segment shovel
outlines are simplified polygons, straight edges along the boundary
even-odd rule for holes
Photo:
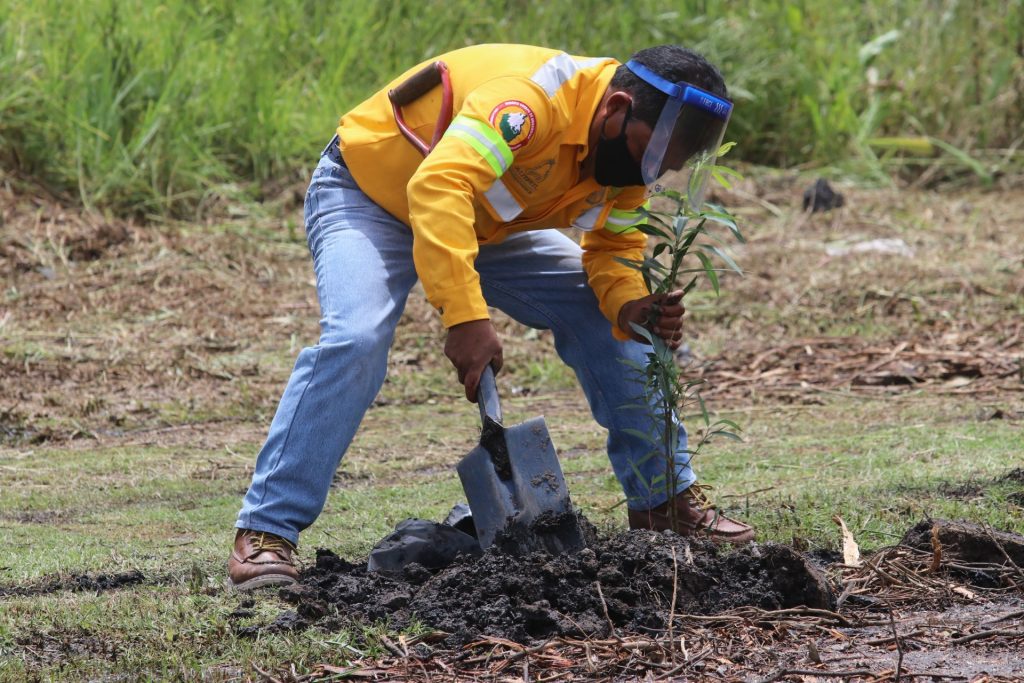
[[[562,471],[544,419],[540,416],[511,427],[503,426],[500,402],[493,371],[488,365],[482,374],[477,395],[482,424],[480,443],[458,463],[457,470],[467,497],[480,544],[485,549],[492,545],[502,531],[501,546],[520,552],[542,549],[554,554],[581,549],[587,544],[572,505]]]

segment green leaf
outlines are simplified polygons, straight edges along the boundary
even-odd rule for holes
[[[649,451],[639,458],[636,462],[637,465],[642,465],[647,463],[653,459],[660,457],[663,457],[662,451],[660,449]]]
[[[729,178],[738,179],[742,179],[743,175],[729,167],[720,165],[714,165],[710,167],[711,175],[718,183],[727,189],[732,189],[732,184]]]
[[[886,46],[898,40],[901,36],[901,32],[895,28],[885,33],[864,44],[858,51],[858,58],[861,64],[866,66],[872,59],[881,53]]]
[[[726,177],[716,167],[711,170],[712,178],[721,186],[728,190],[732,190],[732,185]]]
[[[692,227],[680,244],[677,250],[677,253],[685,254],[699,235],[705,233],[704,226],[704,222],[703,220],[693,227]]]
[[[868,138],[865,142],[871,147],[886,150],[904,151],[927,157],[933,156],[935,152],[934,146],[931,139],[925,136],[896,136],[886,137],[878,137]]]
[[[639,231],[650,236],[659,237],[663,239],[670,240],[672,235],[668,231],[661,228],[654,224],[648,223],[639,223],[633,226],[635,228]]]
[[[723,210],[715,210],[713,211],[706,211],[702,212],[702,216],[709,220],[720,224],[726,226],[736,239],[741,243],[747,242],[739,229],[734,216]]]
[[[786,20],[791,33],[799,37],[803,31],[803,15],[799,7],[793,4],[785,4]]]
[[[655,352],[662,364],[666,366],[674,365],[674,352],[668,346],[665,341],[658,337],[654,337],[654,344]]]
[[[672,224],[672,228],[676,238],[678,239],[686,228],[689,221],[689,217],[683,214],[680,214],[675,217]]]
[[[716,436],[720,435],[728,438],[735,441],[739,442],[743,442],[742,438],[736,434],[728,431],[722,430],[714,431],[711,436]]]
[[[646,257],[643,262],[643,266],[652,270],[664,274],[669,274],[669,269],[664,265],[660,262],[649,257]]]
[[[736,170],[730,167],[716,164],[711,168],[714,170],[722,174],[722,175],[729,176],[735,179],[743,179],[743,174]]]
[[[625,258],[615,256],[617,257],[612,257],[614,261],[635,270],[642,271],[644,266],[643,261]]]
[[[620,431],[641,439],[651,444],[656,447],[660,447],[661,443],[650,434],[642,431],[630,428],[625,428]]]
[[[697,268],[693,268],[681,269],[678,274],[701,273],[706,273],[706,269],[702,267]],[[713,270],[717,273],[731,272],[729,268],[714,268]]]
[[[640,207],[638,210],[649,220],[667,229],[669,224],[666,219],[671,220],[672,215],[659,211],[652,211],[644,207]]]
[[[933,144],[941,149],[974,172],[986,185],[990,185],[993,180],[993,176],[979,161],[975,159],[966,152],[948,143],[937,138],[928,138]]]
[[[646,480],[644,476],[643,472],[641,472],[636,462],[630,461],[631,468],[639,481],[642,483],[649,494],[653,492],[651,489],[650,485]]]
[[[734,421],[727,419],[722,418],[718,420],[715,424],[715,426],[720,425],[725,425],[737,431],[742,431],[742,428]]]
[[[702,217],[717,223],[730,227],[736,227],[736,222],[733,216],[725,212],[715,211],[705,211],[701,213]]]
[[[696,254],[703,264],[705,273],[711,283],[716,295],[720,295],[720,290],[718,277],[709,257],[705,254],[699,251]]]
[[[661,196],[670,199],[674,200],[677,202],[685,202],[684,196],[680,192],[673,190],[669,188],[665,188],[657,193],[657,196]]]
[[[701,245],[702,250],[712,253],[722,259],[731,270],[742,276],[743,272],[727,252],[717,246],[711,245]]]
[[[642,326],[634,322],[630,322],[630,326],[633,330],[636,333],[646,340],[653,345],[653,336],[649,330]]]

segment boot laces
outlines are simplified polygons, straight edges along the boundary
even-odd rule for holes
[[[712,485],[694,483],[687,489],[696,504],[705,509],[716,509],[717,507],[708,495],[707,492],[714,488]]]
[[[294,550],[294,546],[284,538],[264,532],[260,532],[257,534],[253,534],[251,543],[254,555],[266,551],[282,554],[282,556],[291,550]]]

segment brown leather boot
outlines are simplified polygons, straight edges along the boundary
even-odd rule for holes
[[[755,537],[754,529],[748,525],[725,516],[718,511],[705,494],[703,490],[710,487],[694,484],[670,501],[650,510],[628,510],[629,528],[634,529],[647,529],[660,531],[672,528],[669,504],[673,503],[676,509],[676,527],[672,530],[683,536],[705,535],[715,542],[727,542],[737,544],[753,541]]]
[[[243,529],[239,529],[236,534],[233,550],[228,560],[228,586],[238,591],[246,591],[265,586],[295,584],[298,579],[298,573],[293,560],[294,545],[285,539],[270,533]]]

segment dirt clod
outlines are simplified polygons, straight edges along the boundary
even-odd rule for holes
[[[496,535],[493,545],[501,552],[508,555],[521,556],[537,552],[548,552],[555,554],[578,551],[581,547],[592,545],[598,539],[596,530],[585,517],[574,512],[557,513],[547,510],[527,525],[514,520]]]
[[[906,532],[900,544],[921,550],[931,551],[933,533],[941,544],[943,556],[947,558],[953,557],[964,562],[1004,565],[1008,556],[1018,567],[1024,566],[1024,538],[1016,534],[994,530],[969,522],[934,519],[920,522]]]
[[[1002,477],[1002,481],[1024,484],[1024,468],[1015,468]]]

